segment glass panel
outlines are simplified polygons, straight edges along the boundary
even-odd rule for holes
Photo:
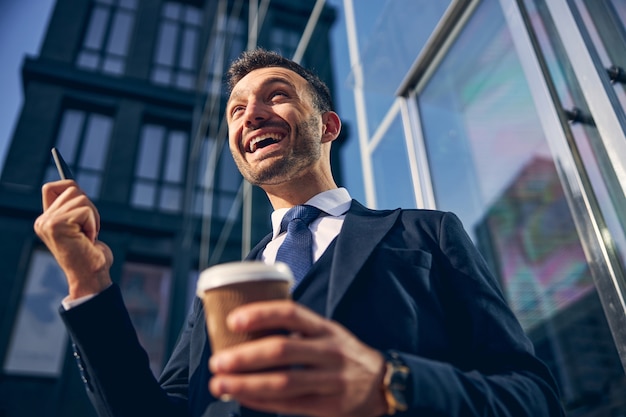
[[[614,243],[623,262],[626,262],[626,236],[624,232],[626,228],[626,205],[621,190],[620,181],[612,166],[608,152],[598,131],[594,126],[581,123],[572,123],[570,127],[596,198],[601,208],[605,223],[611,232],[610,236]],[[545,2],[541,0],[529,0],[527,6],[530,12],[538,17],[531,20],[538,35],[539,42],[550,70],[550,75],[556,87],[562,106],[566,109],[578,108],[582,114],[591,114],[581,88],[574,74],[574,70],[564,50],[564,46],[556,34],[556,30],[547,10]]]
[[[181,207],[181,202],[182,192],[180,187],[176,186],[164,185],[162,188],[160,197],[159,206],[160,209],[167,212],[176,212],[180,211]]]
[[[133,13],[120,10],[115,14],[111,31],[108,42],[107,52],[122,56],[126,56],[131,36],[134,21],[133,17]]]
[[[68,337],[62,320],[58,312],[58,307],[63,299],[68,293],[67,283],[64,274],[51,254],[43,250],[37,250],[32,253],[24,292],[19,306],[13,332],[7,350],[4,366],[4,371],[8,374],[19,374],[28,376],[47,377],[60,377],[65,356]]]
[[[382,2],[385,6],[383,10],[375,15],[375,21],[369,21],[367,26],[359,25],[364,39],[361,57],[361,66],[363,73],[363,84],[367,113],[367,119],[370,132],[374,132],[395,99],[395,93],[414,60],[418,55],[442,16],[450,4],[449,0],[434,1],[430,0],[398,0]],[[419,16],[419,24],[415,24],[416,16]],[[354,82],[353,73],[349,78]],[[367,7],[379,7],[371,4]],[[361,17],[367,17],[364,12]]]
[[[136,207],[145,208],[150,208],[154,207],[156,195],[156,187],[153,183],[139,180],[133,185],[133,189],[131,199],[131,204]]]
[[[585,24],[586,29],[591,38],[602,63],[606,69],[616,66],[626,71],[626,27],[623,18],[626,14],[626,2],[620,1],[576,0],[577,7]],[[626,108],[626,72],[622,76],[625,80],[621,82],[614,83],[616,95],[621,104],[622,114]]]
[[[70,166],[74,165],[76,155],[76,151],[81,135],[85,118],[84,112],[76,110],[65,110],[60,130],[57,138],[56,145],[66,161]]]
[[[154,68],[156,69],[153,69],[151,80],[157,83],[168,85],[171,81],[171,72],[169,69],[163,68]]]
[[[103,66],[103,72],[118,75],[123,74],[125,66],[124,59],[115,57],[109,57],[105,59]]]
[[[126,9],[135,10],[137,9],[137,4],[138,0],[120,0],[119,4],[121,5],[119,6],[126,8]]]
[[[499,280],[509,303],[535,345],[538,355],[548,364],[560,385],[568,415],[604,415],[608,392],[624,390],[623,371],[594,287],[587,261],[549,148],[523,71],[498,1],[483,0],[420,93],[418,103],[437,208],[457,213]],[[563,61],[553,61],[549,65],[556,69]]]
[[[393,207],[416,208],[416,202],[413,189],[405,139],[401,118],[399,114],[393,122],[381,141],[376,148],[372,155],[372,159],[375,182],[377,206],[384,207]]]
[[[109,17],[109,9],[105,7],[96,6],[92,12],[84,42],[84,46],[91,49],[100,50],[102,47],[107,24]]]
[[[209,188],[209,184],[211,184],[210,178],[213,176],[210,170],[208,170],[208,163],[212,158],[211,153],[214,151],[215,141],[214,139],[205,138],[203,141],[201,146],[199,159],[197,185],[204,188]]]
[[[219,163],[219,188],[226,191],[237,192],[240,186],[242,179],[241,175],[233,160],[228,144],[224,143]]]
[[[202,21],[202,15],[201,10],[194,7],[189,6],[185,9],[184,16],[184,21],[190,24],[198,26],[201,25]]]
[[[224,193],[219,193],[217,203],[217,216],[221,219],[229,219],[229,218],[229,214],[232,209],[233,205],[235,201],[235,197]],[[241,213],[239,210],[235,210],[234,214],[230,219],[232,220],[236,220],[241,218]]]
[[[93,199],[97,199],[99,196],[100,187],[101,183],[101,177],[100,173],[86,171],[82,170],[84,171],[79,171],[76,175],[76,181],[80,186],[87,196]]]
[[[98,54],[90,52],[80,52],[77,63],[79,67],[90,69],[98,69],[100,62],[100,57]]]
[[[169,133],[168,144],[168,149],[164,176],[164,180],[170,182],[181,182],[183,181],[186,158],[187,138],[187,133],[180,131],[173,131]]]
[[[165,131],[163,127],[155,125],[145,125],[142,130],[142,134],[140,142],[140,146],[138,164],[136,170],[136,174],[138,177],[150,179],[157,179],[159,175],[159,168],[161,161],[161,154],[163,146]]]
[[[177,74],[176,79],[176,86],[179,87],[186,89],[193,89],[194,85],[194,78],[191,74],[181,72],[181,73]]]
[[[180,67],[187,69],[192,70],[196,68],[197,41],[198,36],[198,32],[196,29],[188,28],[184,30],[181,48]]]
[[[169,18],[176,20],[178,20],[181,10],[181,5],[177,3],[173,2],[166,2],[163,8],[162,15]]]
[[[202,216],[203,214],[203,201],[204,195],[202,191],[196,191],[194,193],[192,207],[193,205],[193,213],[197,216]]]
[[[92,114],[89,118],[83,147],[79,163],[81,167],[97,170],[103,170],[107,153],[112,125],[112,118],[105,116],[96,114]]]
[[[178,42],[178,27],[176,24],[169,22],[163,22],[160,27],[157,43],[156,63],[168,66],[172,66],[174,62],[174,55],[176,51],[175,49]]]
[[[119,283],[132,323],[136,330],[140,342],[147,352],[150,360],[150,366],[154,375],[158,377],[162,369],[165,359],[166,326],[169,314],[171,279],[171,268],[155,265],[127,262],[123,265],[121,278]]]

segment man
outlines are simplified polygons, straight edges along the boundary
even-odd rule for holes
[[[287,415],[372,417],[398,413],[410,416],[562,416],[556,386],[546,367],[534,356],[531,344],[505,302],[496,283],[456,217],[449,213],[421,210],[374,211],[364,208],[334,183],[330,168],[330,147],[342,128],[325,85],[311,72],[271,52],[258,50],[244,54],[229,70],[231,92],[226,109],[231,153],[245,179],[265,190],[273,206],[274,231],[247,256],[273,263],[285,237],[279,226],[287,209],[302,204],[318,207],[323,213],[308,226],[313,233],[312,256],[315,263],[292,293],[294,300],[249,304],[233,312],[227,321],[233,330],[284,329],[288,334],[267,337],[210,355],[201,303],[197,299],[178,343],[158,383],[151,375],[146,354],[139,344],[120,295],[108,272],[113,258],[108,246],[97,240],[99,221],[97,210],[71,180],[52,183],[43,186],[43,212],[34,227],[66,273],[70,290],[61,312],[76,348],[76,356],[90,397],[101,416],[220,416],[253,415],[259,412]]]

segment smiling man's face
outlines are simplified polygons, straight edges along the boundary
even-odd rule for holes
[[[240,80],[234,87],[227,105],[226,114],[229,130],[229,143],[232,155],[241,173],[250,183],[261,186],[279,184],[307,174],[313,166],[320,163],[321,155],[322,119],[320,113],[314,107],[311,93],[308,89],[306,80],[293,71],[280,67],[268,67],[252,71]]]

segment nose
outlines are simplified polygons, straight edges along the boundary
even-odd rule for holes
[[[244,117],[245,126],[249,128],[256,128],[262,123],[269,118],[269,106],[261,101],[262,100],[250,100],[247,104]]]

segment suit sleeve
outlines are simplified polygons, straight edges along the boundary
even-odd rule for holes
[[[483,259],[464,230],[459,219],[451,213],[444,213],[441,218],[438,230],[432,231],[439,246],[433,259],[441,283],[439,291],[446,317],[446,325],[452,345],[452,361],[438,361],[407,353],[398,352],[411,371],[409,386],[409,409],[403,415],[542,417],[564,415],[555,382],[548,369],[534,354],[533,346],[505,301],[498,285]]]
[[[148,415],[152,417],[181,417],[187,415],[187,398],[179,385],[173,384],[169,386],[169,391],[162,388],[152,373],[147,354],[139,342],[122,299],[119,287],[114,284],[103,292],[87,302],[67,311],[61,308],[61,314],[74,345],[75,355],[88,395],[100,417],[112,417]],[[177,381],[186,380],[186,375],[178,374]]]

